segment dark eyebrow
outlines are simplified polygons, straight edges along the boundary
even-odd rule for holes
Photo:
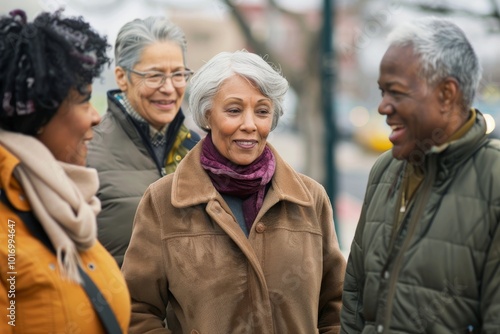
[[[85,103],[89,101],[90,101],[90,100],[92,96],[92,92],[87,92],[89,93],[82,94],[82,100],[81,98],[80,103]]]

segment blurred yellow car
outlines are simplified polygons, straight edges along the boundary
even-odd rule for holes
[[[392,144],[389,139],[389,137],[391,130],[385,121],[385,117],[379,114],[375,111],[369,111],[363,107],[357,107],[351,111],[353,119],[351,120],[356,127],[353,134],[354,141],[363,147],[376,152],[383,152],[392,148]]]

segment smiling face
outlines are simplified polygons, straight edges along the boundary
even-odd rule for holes
[[[89,85],[88,94],[81,94],[77,91],[72,89],[55,114],[47,124],[43,128],[42,133],[36,136],[52,153],[57,160],[68,163],[82,166],[86,166],[87,149],[87,145],[93,136],[92,126],[97,125],[102,119],[90,102],[92,88]]]
[[[443,144],[456,129],[456,122],[450,121],[450,104],[446,99],[450,87],[454,89],[453,80],[449,79],[430,87],[420,75],[420,62],[418,57],[414,54],[411,46],[391,46],[384,55],[380,65],[380,74],[378,82],[382,95],[382,100],[378,108],[379,113],[387,117],[386,121],[392,130],[389,138],[393,145],[392,153],[395,158],[408,160],[415,159],[433,145]]]
[[[213,101],[212,108],[207,113],[208,122],[211,129],[212,141],[217,149],[222,155],[233,163],[239,165],[249,165],[263,153],[272,124],[273,116],[273,106],[271,100],[265,96],[250,81],[240,76],[236,75],[226,80],[221,86]]]
[[[173,120],[177,114],[181,106],[185,92],[185,87],[177,88],[172,85],[171,79],[167,79],[163,86],[156,88],[150,88],[145,85],[143,78],[133,73],[130,73],[130,80],[126,70],[118,66],[115,70],[115,78],[120,89],[125,93],[133,108],[138,113],[153,126],[158,129],[162,128]],[[143,51],[139,62],[134,66],[133,70],[140,72],[161,72],[166,75],[185,69],[183,55],[181,47],[173,42],[157,42],[146,47]]]

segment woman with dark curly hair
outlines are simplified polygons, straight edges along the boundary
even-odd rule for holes
[[[93,78],[98,77],[109,60],[105,52],[109,46],[105,38],[96,33],[82,18],[63,18],[60,12],[39,14],[33,22],[27,22],[26,14],[20,9],[0,18],[0,130],[0,319],[0,333],[123,333],[127,331],[130,315],[130,302],[128,290],[115,261],[97,240],[96,216],[100,209],[100,203],[95,194],[98,188],[98,176],[95,170],[86,167],[87,144],[93,137],[92,127],[100,122],[100,117],[90,102]]]

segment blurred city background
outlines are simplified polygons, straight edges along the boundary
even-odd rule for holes
[[[331,196],[341,248],[348,253],[360,211],[369,170],[378,155],[391,147],[387,139],[389,129],[377,111],[380,93],[377,85],[378,65],[387,47],[385,38],[392,27],[399,22],[426,15],[445,16],[463,28],[477,51],[484,69],[483,78],[475,105],[500,123],[500,0],[449,1],[401,0],[390,1],[364,0],[154,0],[5,0],[0,3],[0,13],[4,15],[14,8],[25,9],[30,19],[43,10],[52,11],[65,7],[65,15],[84,16],[99,32],[108,36],[109,43],[113,45],[118,30],[125,23],[135,18],[153,15],[164,15],[182,27],[188,40],[187,64],[194,72],[217,52],[244,49],[260,54],[280,69],[292,86],[287,97],[285,114],[279,126],[271,135],[269,140],[292,166],[323,184]],[[106,108],[106,90],[114,88],[113,64],[95,84],[92,102],[102,114]],[[500,132],[497,128],[491,136],[500,136]],[[190,116],[189,107],[185,106],[186,115]]]

